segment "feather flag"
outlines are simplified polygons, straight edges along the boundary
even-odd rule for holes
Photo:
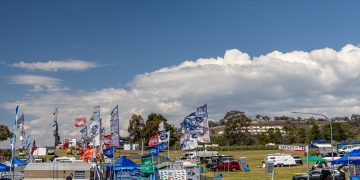
[[[156,136],[152,136],[150,139],[148,143],[149,146],[156,146],[160,143],[160,139],[159,135],[154,135]]]
[[[25,145],[27,148],[30,147],[31,143],[31,138],[29,134],[28,137],[26,140]]]
[[[77,127],[81,127],[86,126],[86,117],[79,117],[81,118],[76,118],[74,121],[74,126]]]
[[[37,148],[35,141],[34,139],[31,149],[31,154],[35,153],[34,152]]]
[[[18,129],[22,126],[24,125],[24,114],[22,113],[20,117],[17,121],[17,127]]]
[[[165,131],[164,124],[163,120],[162,122],[160,122],[158,129],[159,132]]]
[[[160,137],[160,142],[168,142],[170,137],[170,131],[162,131],[161,133],[160,131],[159,137],[160,135],[159,139]]]
[[[109,158],[113,158],[114,156],[114,147],[110,147],[102,150],[103,154],[104,155]]]
[[[118,110],[118,106],[119,105],[115,106],[111,113],[110,126],[111,124],[111,133],[114,135],[112,136],[113,142],[113,146],[118,147],[120,146],[119,137],[120,137],[119,132],[119,119]]]
[[[155,156],[159,156],[159,146],[151,146],[153,147],[149,147],[149,155]]]

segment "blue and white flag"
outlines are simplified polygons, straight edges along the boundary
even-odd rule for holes
[[[161,131],[159,135],[160,139],[160,142],[168,142],[170,138],[170,131]]]
[[[114,156],[114,147],[110,147],[110,148],[103,149],[103,155],[104,155],[109,158],[113,158]]]
[[[149,147],[149,155],[156,156],[160,155],[159,154],[159,146],[151,146],[153,147]]]
[[[28,137],[26,140],[25,145],[27,148],[30,147],[30,146],[32,142],[32,140],[29,134]]]
[[[193,141],[197,141],[203,143],[209,143],[210,141],[210,136],[209,132],[208,119],[207,106],[206,104],[197,108],[197,111],[192,113],[186,117],[185,118],[182,125],[182,135],[181,140],[184,142],[181,142],[182,146],[186,149],[194,146],[198,144]]]
[[[158,145],[159,152],[163,152],[165,150],[165,146],[168,144],[163,142]]]

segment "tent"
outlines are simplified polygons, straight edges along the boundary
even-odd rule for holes
[[[0,171],[10,171],[10,167],[4,164],[0,163]]]
[[[126,158],[125,156],[120,156],[122,157],[118,157],[120,158],[114,162],[113,163],[108,165],[107,167],[110,169],[112,169],[114,167],[116,169],[132,169],[136,168],[137,169],[141,169],[141,166],[138,165],[131,160]]]
[[[360,164],[360,149],[356,149],[358,150],[354,150],[348,153],[344,156],[336,160],[332,161],[332,164]]]
[[[325,159],[320,157],[314,156],[310,156],[308,159],[309,162],[325,161],[327,160]],[[307,161],[307,159],[304,160]]]
[[[27,163],[23,161],[16,157],[14,157],[9,161],[12,162],[14,164],[18,165],[19,166],[23,166],[27,165]]]

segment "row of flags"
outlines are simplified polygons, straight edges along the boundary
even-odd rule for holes
[[[20,133],[19,140],[21,140],[21,143],[22,149],[29,148],[30,153],[29,156],[29,160],[33,159],[32,156],[34,152],[37,148],[36,143],[34,138],[33,142],[30,135],[29,134],[25,141],[25,132],[24,128],[25,120],[24,114],[22,111],[20,116],[19,118],[20,109],[19,105],[17,105],[15,111],[15,118],[13,121],[13,136],[10,141],[12,156],[14,156],[14,153],[16,149],[16,142],[17,136],[16,138],[17,132],[17,130],[20,129]],[[11,164],[13,165],[13,163],[11,160]]]
[[[198,146],[198,142],[203,143],[210,143],[210,136],[209,132],[208,117],[207,106],[205,103],[205,105],[198,107],[196,111],[188,115],[183,121],[181,129],[182,134],[180,139],[181,149],[186,150],[194,149]]]
[[[96,106],[90,119],[91,122],[89,127],[90,137],[93,146],[88,146],[87,138],[87,133],[86,118],[84,117],[74,119],[74,127],[83,127],[80,132],[81,132],[82,141],[83,143],[81,148],[85,149],[82,154],[81,159],[85,160],[103,155],[109,158],[114,158],[114,153],[115,147],[119,147],[120,145],[119,125],[118,106],[115,106],[111,112],[111,117],[110,122],[111,126],[110,133],[106,135],[105,129],[101,127],[100,106]]]

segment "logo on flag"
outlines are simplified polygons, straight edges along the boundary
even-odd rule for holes
[[[159,135],[154,135],[156,136],[152,136],[150,139],[148,143],[149,146],[156,146],[160,143],[160,139]]]
[[[149,155],[156,156],[160,155],[159,154],[159,147],[157,146],[152,146],[154,147],[150,147],[149,150]]]
[[[170,137],[170,131],[166,131],[168,132],[164,132],[160,133],[160,142],[168,142]]]
[[[86,117],[82,117],[80,118],[76,118],[74,121],[74,125],[75,127],[79,127],[86,126]]]

